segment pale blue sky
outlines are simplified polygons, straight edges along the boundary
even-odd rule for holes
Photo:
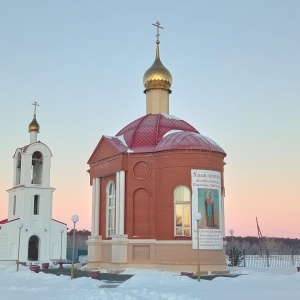
[[[127,124],[145,114],[145,98],[142,81],[143,73],[153,64],[155,53],[155,29],[151,24],[159,20],[164,28],[161,33],[161,60],[173,75],[172,93],[170,97],[170,113],[187,121],[201,132],[219,143],[227,153],[225,172],[226,202],[226,231],[233,227],[238,235],[256,235],[255,216],[259,218],[263,235],[299,237],[300,154],[300,103],[300,1],[225,1],[75,1],[1,1],[0,3],[0,116],[1,120],[0,177],[0,220],[7,217],[7,189],[12,187],[12,157],[16,148],[29,143],[28,124],[32,121],[33,109],[31,102],[38,101],[37,118],[41,128],[38,138],[49,146],[53,153],[52,166],[52,185],[57,189],[54,195],[54,217],[70,224],[70,217],[74,212],[80,216],[79,227],[90,229],[91,194],[86,162],[103,134],[114,135]]]

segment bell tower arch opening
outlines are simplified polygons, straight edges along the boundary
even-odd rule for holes
[[[15,172],[16,176],[15,179],[16,185],[20,185],[21,173],[21,155],[22,154],[18,153],[17,158],[16,171],[15,169],[16,174]]]
[[[41,152],[37,151],[35,151],[32,156],[31,176],[31,183],[34,184],[42,184],[42,180],[43,164],[43,156]]]

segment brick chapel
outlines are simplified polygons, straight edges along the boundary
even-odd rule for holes
[[[199,131],[187,122],[169,114],[169,98],[171,93],[172,75],[162,63],[160,57],[159,22],[153,25],[157,26],[156,54],[154,62],[145,73],[143,78],[146,100],[146,114],[127,125],[114,136],[102,136],[99,142],[88,161],[89,166],[90,182],[92,186],[92,233],[88,241],[88,264],[90,268],[99,267],[117,269],[133,267],[197,271],[198,250],[200,253],[201,272],[212,272],[225,271],[226,265],[224,242],[224,179],[223,175],[226,153],[218,144],[211,139],[199,133]],[[193,212],[201,212],[201,219],[197,221],[193,216]]]

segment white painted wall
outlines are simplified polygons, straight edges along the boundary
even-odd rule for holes
[[[20,261],[28,261],[28,247],[30,237],[37,236],[39,240],[38,261],[47,261],[51,259],[59,259],[61,252],[61,244],[62,246],[62,259],[66,258],[67,236],[67,228],[66,224],[52,220],[52,208],[54,188],[50,186],[51,151],[44,143],[36,142],[29,145],[26,151],[20,148],[16,150],[14,157],[14,165],[13,186],[9,191],[8,222],[4,224],[0,224],[0,260],[17,260],[19,244],[19,231],[20,233]],[[33,184],[31,181],[32,156],[35,151],[42,153],[43,159],[41,180],[41,184]],[[18,169],[17,170],[19,152],[21,156],[21,173],[20,182],[16,182]],[[34,196],[39,194],[39,210],[38,214],[34,214]],[[16,205],[14,214],[14,198],[16,195]],[[24,223],[20,232],[19,228],[19,223]]]

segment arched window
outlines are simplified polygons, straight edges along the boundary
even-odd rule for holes
[[[39,215],[40,198],[40,196],[38,195],[34,195],[34,199],[33,214],[35,215]]]
[[[175,235],[178,236],[190,236],[191,234],[191,198],[190,189],[185,186],[179,186],[175,188],[174,193],[174,223]]]
[[[115,190],[115,185],[112,181],[108,183],[106,189],[106,236],[109,237],[113,235],[115,235]]]

